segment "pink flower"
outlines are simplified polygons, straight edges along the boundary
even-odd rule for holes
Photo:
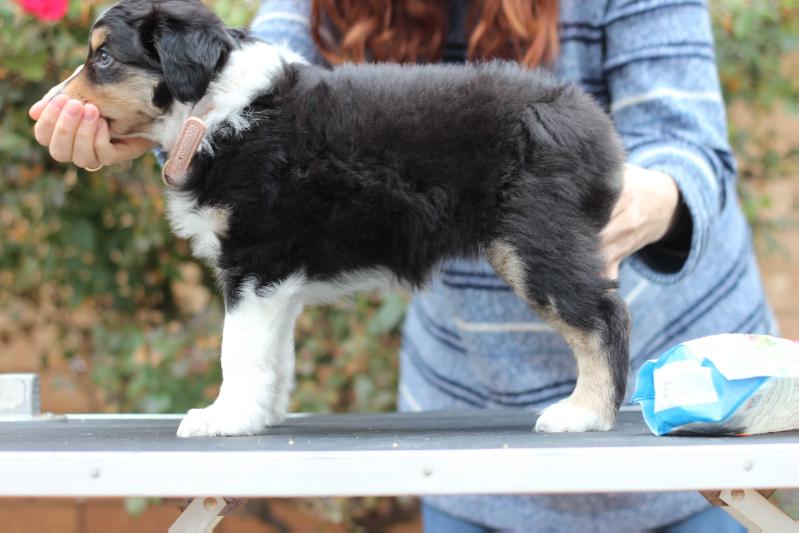
[[[24,11],[33,15],[43,21],[57,21],[64,17],[68,4],[68,0],[18,0]]]

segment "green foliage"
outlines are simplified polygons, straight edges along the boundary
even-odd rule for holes
[[[798,115],[799,105],[799,0],[724,0],[711,3],[720,76],[726,102],[733,110],[730,126],[730,140],[739,164],[739,191],[745,213],[755,229],[759,244],[767,251],[781,251],[776,232],[792,222],[782,219],[774,219],[769,216],[770,198],[755,191],[752,182],[794,175],[799,171],[799,146],[776,142],[778,128],[774,121],[775,115],[782,113]]]
[[[786,53],[796,50],[799,45],[799,0],[725,0],[712,3],[717,53],[720,75],[727,103],[742,99],[758,110],[766,110],[779,101],[796,98],[799,88],[798,81],[784,72],[784,58]]]

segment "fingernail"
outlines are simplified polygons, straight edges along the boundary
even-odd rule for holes
[[[37,112],[44,106],[44,102],[40,100],[40,101],[32,105],[29,109],[29,115],[31,115]]]
[[[58,95],[51,101],[51,105],[52,105],[57,109],[61,109],[69,99],[67,96],[63,95]]]
[[[72,116],[76,116],[80,114],[82,109],[82,106],[80,102],[76,100],[70,100],[68,104],[66,105],[65,109],[68,114]]]
[[[87,106],[84,111],[84,118],[87,122],[91,122],[92,121],[96,118],[97,114],[97,109],[93,106]]]

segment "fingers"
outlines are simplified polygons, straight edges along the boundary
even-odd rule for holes
[[[627,205],[616,217],[611,219],[600,235],[603,245],[607,246],[620,241],[628,241],[641,231],[644,220],[639,208],[634,205]]]
[[[105,165],[110,165],[117,162],[116,158],[117,156],[116,150],[110,139],[110,133],[108,124],[105,119],[100,119],[94,141],[94,150],[100,162]]]
[[[95,168],[101,165],[98,159],[95,150],[94,144],[99,121],[99,110],[94,104],[86,104],[83,113],[83,117],[79,124],[75,135],[71,158],[74,164],[82,168]]]
[[[83,104],[77,100],[70,100],[66,95],[58,95],[50,101],[44,99],[32,106],[29,111],[30,117],[37,121],[34,127],[34,136],[41,145],[47,146],[53,159],[60,162],[73,162],[78,166],[84,168],[95,168],[101,165],[110,165],[133,159],[153,148],[154,142],[141,138],[127,138],[112,141],[107,121],[101,117],[99,109],[93,104]]]
[[[34,120],[38,121],[42,111],[55,96],[62,91],[65,86],[81,71],[84,65],[79,65],[67,79],[49,89],[47,93],[37,102],[30,107],[29,112],[29,116]]]
[[[42,99],[37,102],[30,107],[29,112],[29,116],[34,120],[38,120],[40,116],[42,111],[47,106],[48,100]]]
[[[623,216],[625,211],[630,207],[634,200],[632,193],[629,188],[625,188],[621,193],[611,213],[610,220],[611,222],[616,219]]]
[[[623,187],[617,201],[611,214],[610,221],[620,216],[625,209],[630,204],[631,200],[629,188],[632,181],[641,168],[629,163],[624,163]]]
[[[54,92],[52,88],[47,94],[40,99],[40,100],[33,104],[29,110],[29,116],[34,120],[39,120],[41,113],[45,108],[54,98],[51,94]],[[65,95],[61,97],[68,99]]]
[[[55,160],[63,163],[71,161],[75,137],[80,124],[84,108],[83,104],[77,100],[69,100],[65,105],[57,120],[56,121],[49,147],[50,154]]]
[[[603,252],[607,265],[616,265],[618,269],[618,264],[631,253],[630,250],[633,245],[631,243],[623,242],[618,242],[604,247]]]
[[[601,233],[601,244],[606,263],[606,276],[610,279],[617,279],[620,264],[623,259],[638,249],[637,236],[636,232],[640,218],[636,206],[624,194],[616,207],[610,220]]]
[[[609,263],[606,269],[606,277],[611,280],[618,280],[619,274],[620,262],[614,261]]]
[[[69,99],[68,97],[59,95],[50,102],[46,106],[41,112],[40,116],[34,127],[34,136],[37,142],[44,146],[48,146],[50,142],[56,122],[64,106]]]
[[[122,161],[136,158],[151,150],[155,147],[155,143],[149,140],[142,138],[129,138],[117,143],[118,154],[121,158],[120,161]]]
[[[155,145],[151,141],[141,138],[131,138],[119,139],[112,142],[110,138],[110,133],[107,121],[100,119],[94,142],[94,149],[100,163],[106,165],[110,165],[125,161],[132,160],[150,150]]]
[[[611,213],[610,220],[612,220],[620,216],[626,207],[628,202],[626,197],[623,193],[617,202],[613,209]]]
[[[601,233],[602,249],[607,265],[607,275],[611,277],[618,274],[619,263],[626,257],[633,254],[647,245],[657,241],[668,231],[679,201],[679,191],[673,179],[668,175],[627,163],[624,169],[624,187],[608,223]]]
[[[99,121],[99,109],[90,103],[85,106],[77,100],[70,100],[66,95],[58,95],[49,102],[45,99],[35,104],[30,111],[31,118],[38,118],[34,130],[34,135],[38,143],[48,147],[51,155],[56,161],[63,162],[73,161],[77,166],[85,168],[93,168],[99,165],[94,149],[94,142],[97,125]]]

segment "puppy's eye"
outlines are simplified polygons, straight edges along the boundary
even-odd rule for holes
[[[113,57],[104,50],[102,49],[97,52],[94,63],[96,67],[101,68],[106,68],[112,64],[114,60]]]

